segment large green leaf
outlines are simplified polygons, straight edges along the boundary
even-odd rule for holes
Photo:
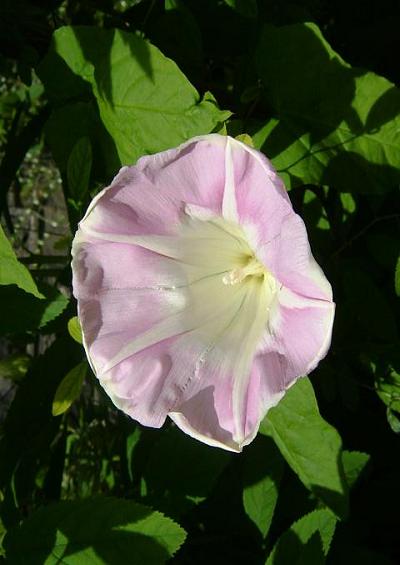
[[[39,291],[31,275],[26,267],[19,262],[0,224],[0,285],[16,285],[21,289],[28,293],[32,294],[38,298],[43,298],[43,295]]]
[[[304,552],[308,552],[307,544],[317,532],[319,535],[321,548],[324,555],[328,553],[335,530],[337,518],[327,509],[318,509],[304,516],[296,522],[279,538],[267,560],[265,565],[282,565],[302,563],[309,565],[320,562],[313,559],[305,560]]]
[[[87,93],[87,83],[91,83],[99,108],[102,121],[115,142],[122,164],[131,164],[144,154],[157,152],[174,146],[196,135],[208,133],[229,116],[229,112],[221,112],[209,94],[202,99],[174,62],[167,58],[154,46],[134,34],[121,31],[86,27],[64,27],[55,32],[52,46],[47,60],[40,69],[41,75],[49,91],[61,97],[59,85],[65,76],[76,96]],[[52,62],[62,57],[63,65],[58,64],[57,74],[51,73]]]
[[[250,519],[254,522],[264,537],[266,536],[270,527],[278,497],[279,487],[284,467],[284,462],[278,450],[270,438],[259,435],[247,449],[244,455],[244,459],[243,480],[244,484],[243,495],[243,502],[245,510]]]
[[[398,110],[400,102],[400,90],[387,80],[373,73],[352,67],[343,61],[327,42],[316,25],[307,23],[279,27],[265,26],[257,52],[257,65],[259,74],[264,84],[267,102],[273,108],[273,117],[254,137],[255,144],[270,157],[289,185],[310,183],[334,185],[347,192],[354,191],[379,193],[394,187],[400,181],[400,116]]]
[[[185,540],[185,533],[182,528],[164,515],[149,508],[131,501],[113,498],[98,498],[79,501],[60,502],[41,509],[34,514],[18,528],[7,533],[4,543],[8,560],[15,565],[50,565],[64,563],[71,565],[83,565],[89,563],[93,565],[120,565],[124,563],[135,565],[160,565],[170,558]]]
[[[347,487],[344,477],[341,454],[341,439],[337,431],[321,417],[312,386],[308,378],[302,378],[289,390],[277,406],[270,410],[267,417],[262,423],[260,431],[271,436],[274,440],[287,462],[305,486],[309,489],[340,517],[344,517],[347,513]]]

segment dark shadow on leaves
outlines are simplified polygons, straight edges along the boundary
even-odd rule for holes
[[[337,466],[340,479],[342,492],[336,491],[323,486],[314,484],[310,485],[311,491],[331,509],[339,518],[341,520],[347,519],[349,511],[349,488],[345,476],[341,451],[338,452],[337,459]]]
[[[218,478],[232,459],[232,454],[194,441],[174,426],[165,430],[152,450],[145,466],[143,475],[148,489],[148,499],[149,503],[166,512],[172,517],[184,514],[198,502],[207,497],[214,486]],[[160,474],[160,462],[164,471]]]
[[[379,128],[400,115],[400,91],[398,87],[394,86],[387,90],[374,104],[371,108],[368,114],[365,126],[366,131],[371,133],[379,130]]]
[[[66,373],[81,357],[80,347],[69,338],[59,338],[32,366],[23,382],[19,387],[8,413],[3,426],[0,444],[0,488],[4,489],[10,483],[13,475],[15,479],[13,498],[20,502],[25,493],[33,486],[37,470],[50,455],[50,445],[59,428],[60,418],[54,418],[51,413],[51,406],[57,386]]]
[[[119,530],[110,530],[104,530],[103,534],[107,539],[106,543],[101,541],[86,545],[76,544],[72,541],[67,545],[64,552],[59,557],[68,563],[68,556],[88,548],[92,547],[94,552],[102,561],[108,565],[121,565],[121,563],[128,563],[132,565],[154,564],[155,565],[164,563],[169,557],[169,555],[165,548],[154,539],[143,534]],[[62,532],[68,536],[68,532],[64,531]]]
[[[8,559],[13,563],[21,563],[24,556],[29,555],[29,564],[34,565],[42,565],[50,555],[60,563],[69,562],[68,558],[85,550],[90,550],[85,558],[91,560],[90,554],[94,553],[100,561],[111,565],[119,565],[124,562],[135,565],[164,563],[169,557],[167,550],[154,537],[137,532],[128,531],[124,527],[146,519],[153,510],[123,500],[98,498],[79,501],[67,501],[41,508],[19,527],[8,534],[5,543]],[[155,536],[159,533],[154,531]]]
[[[92,89],[91,83],[73,72],[52,46],[37,70],[39,76],[45,86],[46,92],[53,106],[53,111],[45,127],[46,136],[56,161],[61,171],[65,172],[70,154],[77,141],[84,136],[89,137],[93,150],[93,177],[104,183],[104,180],[108,181],[119,167],[120,162],[114,141],[102,123]]]
[[[387,166],[381,168],[372,164],[360,155],[346,151],[348,144],[365,135],[374,133],[400,113],[400,91],[394,87],[389,89],[374,103],[364,124],[352,106],[356,93],[356,78],[368,74],[364,70],[350,67],[334,56],[329,56],[317,35],[308,27],[299,26],[288,31],[283,28],[275,28],[267,26],[261,39],[258,54],[259,73],[264,84],[266,100],[272,111],[272,115],[279,120],[262,145],[262,150],[270,159],[278,156],[299,140],[303,135],[308,134],[303,155],[285,168],[284,172],[291,174],[290,169],[301,161],[323,154],[324,176],[320,183],[334,185],[346,191],[383,192],[400,181],[400,172],[393,167]],[[318,147],[320,142],[340,127],[340,142]],[[285,33],[289,33],[290,41],[285,42]]]
[[[293,140],[311,130],[311,145],[318,142],[335,130],[344,119],[353,135],[362,131],[362,125],[351,105],[355,92],[355,71],[345,65],[337,58],[330,58],[319,39],[310,28],[304,27],[297,28],[290,44],[273,52],[280,54],[272,60],[268,53],[275,42],[280,40],[280,29],[267,26],[261,40],[259,50],[259,58],[264,54],[259,63],[260,74],[264,83],[267,100],[274,110],[274,115],[282,120],[265,144],[263,150],[272,158],[287,148]],[[331,111],[330,103],[334,96],[334,111]],[[313,88],[310,92],[309,84],[313,84]],[[307,67],[304,66],[304,60],[308,61]],[[290,75],[290,85],[286,77]],[[291,85],[297,85],[294,91]],[[332,91],[333,84],[336,89]]]
[[[244,462],[243,485],[244,487],[253,485],[264,479],[267,473],[278,489],[280,483],[283,471],[284,463],[281,455],[273,440],[269,437],[264,435],[258,434],[251,444],[247,448],[244,454]]]
[[[344,150],[332,158],[329,162],[323,173],[321,183],[345,188],[347,192],[353,192],[383,194],[389,187],[395,188],[400,181],[400,170],[388,165],[380,165],[372,163],[360,155],[353,152]]]
[[[37,68],[37,74],[44,84],[47,95],[54,106],[60,106],[69,101],[70,102],[77,99],[82,99],[86,100],[92,98],[92,88],[89,81],[74,73],[61,56],[56,51],[52,43],[48,53]]]
[[[119,33],[125,45],[128,45],[132,57],[140,66],[145,74],[152,80],[154,75],[152,65],[149,45],[145,40],[138,37],[136,35],[118,30],[108,30],[97,28],[81,26],[71,27],[74,34],[81,48],[84,58],[92,64],[94,68],[94,76],[100,93],[113,105],[113,89],[112,78],[113,66],[111,54],[116,33]]]
[[[321,537],[319,531],[316,531],[304,545],[300,539],[292,530],[288,530],[278,541],[273,557],[271,561],[271,565],[321,565],[325,563],[325,557],[323,549]]]

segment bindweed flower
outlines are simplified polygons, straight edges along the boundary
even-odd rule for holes
[[[212,134],[193,139],[175,149],[142,158],[133,167],[123,167],[110,186],[94,198],[81,222],[73,243],[73,283],[87,356],[94,372],[116,406],[145,426],[160,427],[168,415],[184,432],[205,443],[238,452],[254,438],[268,409],[276,404],[297,378],[312,371],[329,348],[334,314],[331,286],[311,254],[304,222],[294,212],[282,182],[267,159],[259,152],[230,137]]]

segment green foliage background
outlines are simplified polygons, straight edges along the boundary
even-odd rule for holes
[[[0,250],[0,563],[36,565],[44,564],[219,564],[278,565],[336,563],[394,564],[399,562],[398,511],[400,499],[400,352],[399,329],[400,263],[400,65],[399,4],[393,0],[294,0],[285,3],[272,0],[45,0],[2,0],[0,14]],[[255,146],[271,159],[289,190],[293,205],[306,221],[313,251],[333,285],[337,311],[331,352],[314,373],[296,384],[262,424],[258,438],[238,456],[190,440],[169,423],[161,430],[144,429],[116,411],[102,392],[85,361],[71,288],[70,240],[90,199],[107,184],[122,164],[133,164],[138,157],[172,147],[195,135],[213,132],[251,135]]]

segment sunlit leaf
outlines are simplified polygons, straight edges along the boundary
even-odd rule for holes
[[[0,285],[17,285],[18,287],[26,292],[31,294],[38,298],[43,298],[43,295],[39,291],[29,271],[23,264],[19,262],[0,224]]]
[[[254,144],[252,139],[251,136],[245,133],[246,134],[240,134],[236,136],[236,139],[247,145],[251,147],[254,147]]]
[[[396,433],[396,434],[400,434],[400,419],[393,411],[390,407],[387,407],[387,409],[386,413],[388,422],[392,431]]]
[[[8,560],[16,565],[27,563],[27,555],[30,565],[54,565],[65,562],[69,565],[81,565],[88,563],[95,565],[108,565],[112,563],[128,563],[132,565],[160,565],[169,559],[177,550],[185,539],[185,532],[180,526],[162,514],[132,501],[113,498],[98,498],[79,501],[60,502],[41,509],[32,515],[18,528],[8,532],[4,543]]]
[[[357,481],[362,472],[370,459],[370,455],[369,454],[356,451],[343,451],[342,456],[345,477],[348,484],[351,489]]]
[[[48,58],[41,67],[41,75],[50,90],[58,96],[63,96],[57,83],[65,79],[69,81],[70,91],[82,95],[86,91],[87,85],[91,83],[99,108],[102,121],[115,142],[122,164],[132,164],[143,154],[156,152],[175,146],[193,136],[210,132],[231,113],[220,111],[211,95],[207,94],[202,99],[196,90],[181,72],[174,62],[167,58],[154,46],[134,34],[121,31],[86,27],[65,27],[57,30],[54,35],[54,41]],[[57,69],[65,75],[54,76],[51,72],[51,62],[56,57],[63,57],[68,69]]]
[[[282,458],[278,450],[270,439],[262,436],[258,436],[252,445],[248,447],[244,455],[244,460],[243,481],[244,485],[243,492],[243,502],[245,510],[250,519],[254,522],[264,537],[266,536],[270,528],[275,508],[278,498],[279,487],[284,467]]]
[[[389,374],[384,376],[380,376],[376,378],[375,385],[376,390],[378,395],[388,408],[395,411],[400,413],[400,375],[395,370],[391,368]]]
[[[260,431],[272,437],[286,460],[302,482],[309,489],[340,517],[344,517],[347,513],[347,488],[345,483],[341,457],[341,439],[337,431],[321,417],[311,383],[307,378],[302,378],[290,389],[276,407],[271,409],[261,426]]]
[[[273,109],[273,118],[253,137],[256,147],[260,147],[273,162],[288,184],[293,186],[308,183],[333,185],[347,192],[381,193],[396,186],[400,179],[400,116],[398,110],[400,102],[400,90],[383,77],[350,66],[332,49],[315,24],[303,23],[280,27],[266,26],[260,42],[257,54],[257,64],[260,77],[264,83],[266,99]]]
[[[52,412],[53,416],[58,416],[67,411],[75,400],[79,397],[87,370],[87,363],[84,361],[76,366],[68,372],[59,385],[55,394],[52,406]]]
[[[307,551],[307,543],[317,531],[324,556],[328,554],[330,546],[335,530],[337,520],[333,513],[326,509],[320,509],[307,514],[296,522],[279,538],[267,560],[265,565],[281,565],[302,563],[306,564],[308,562],[303,560],[302,552]],[[308,565],[314,564],[315,560],[309,560]]]
[[[73,316],[68,322],[68,331],[70,335],[76,342],[81,344],[83,343],[82,332],[80,324],[79,319],[77,316]]]

